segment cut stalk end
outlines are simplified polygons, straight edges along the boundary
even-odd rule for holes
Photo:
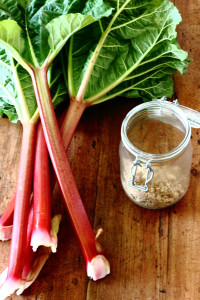
[[[37,252],[36,257],[34,261],[32,269],[26,279],[22,280],[22,283],[20,287],[16,292],[17,295],[21,295],[25,289],[26,289],[35,281],[39,274],[45,263],[49,257],[51,253],[51,252],[50,248],[46,247],[41,247]]]
[[[52,239],[48,231],[44,229],[45,230],[39,229],[35,229],[32,234],[31,241],[31,245],[34,252],[37,251],[38,247],[41,246],[50,247],[52,251],[52,252],[56,252],[57,244]]]
[[[1,286],[0,289],[0,300],[4,300],[8,297],[13,294],[20,289],[22,284],[22,280],[18,279],[9,278],[5,279],[5,278],[7,275],[7,269],[6,269],[1,273],[0,277],[2,282],[4,278],[5,280]]]
[[[56,215],[52,218],[51,225],[51,235],[47,230],[39,228],[34,230],[32,233],[31,241],[31,245],[33,249],[34,253],[38,248],[39,246],[50,247],[52,252],[55,253],[57,249],[57,240],[58,242],[57,234],[59,229],[59,225],[61,220],[61,215]]]
[[[87,267],[87,273],[88,277],[89,277],[95,281],[99,279],[101,279],[105,277],[106,275],[110,274],[110,265],[108,261],[104,255],[103,255],[100,254],[93,258],[91,262],[88,262]]]
[[[11,226],[0,226],[0,240],[2,241],[6,241],[11,239],[12,235],[12,233],[13,225],[9,225]]]
[[[51,252],[56,252],[58,240],[57,234],[58,234],[60,222],[61,222],[61,214],[57,214],[59,215],[56,215],[52,218],[51,223],[51,236],[53,243],[55,246],[55,251],[52,250],[54,249],[50,249],[53,251]]]
[[[33,267],[27,278],[23,279],[16,279],[9,277],[7,277],[8,272],[8,268],[5,269],[0,275],[0,300],[4,300],[16,292],[17,295],[21,295],[25,289],[27,289],[35,280],[39,274],[42,268],[49,257],[51,252],[50,248],[42,247],[39,252],[38,252],[34,262]]]
[[[40,248],[37,252],[32,265],[32,268],[26,278],[14,279],[16,278],[10,277],[9,278],[8,272],[8,268],[5,269],[0,275],[0,300],[4,300],[8,297],[16,292],[17,296],[18,295],[22,294],[24,290],[28,288],[35,280],[38,276],[42,268],[49,257],[51,253],[51,251],[49,247],[40,247]],[[59,229],[59,225],[61,220],[61,215],[56,215],[52,218],[51,225],[51,230],[52,240],[56,241],[56,245],[57,243],[57,234]]]

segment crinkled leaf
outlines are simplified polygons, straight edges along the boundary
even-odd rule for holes
[[[29,1],[23,0],[0,0],[0,20],[8,19],[12,19],[16,21],[20,25],[24,24],[24,10],[27,5]]]
[[[0,44],[24,67],[28,69],[28,63],[35,67],[42,66],[45,62],[47,63],[48,57],[51,56],[51,60],[55,57],[70,35],[75,31],[75,27],[78,25],[77,30],[104,16],[111,14],[112,9],[101,1],[93,0],[86,1],[78,0],[67,0],[63,1],[59,0],[45,1],[36,0],[24,1],[0,0],[0,11],[2,11],[0,18]],[[77,13],[81,13],[77,16],[72,15]],[[14,8],[11,10],[11,3]]]
[[[25,43],[24,40],[21,35],[22,33],[21,27],[18,25],[16,21],[10,20],[4,20],[0,22],[0,35],[1,45],[9,52],[13,52],[15,56],[20,57],[20,55],[23,51]]]
[[[2,48],[0,48],[0,87],[1,115],[6,114],[11,121],[17,121],[17,115],[21,122],[25,121],[27,116],[30,120],[37,108],[34,92],[31,79],[29,74]]]
[[[11,105],[4,101],[0,98],[0,117],[3,117],[5,115],[8,117],[11,122],[16,123],[19,119],[19,118],[14,106]]]
[[[27,71],[21,67],[22,66],[15,62],[16,74],[16,76],[19,78],[15,79],[15,81],[16,87],[18,91],[18,97],[23,97],[24,105],[26,105],[29,117],[31,119],[35,112],[37,108],[37,104],[36,102],[35,95],[33,87],[31,78]],[[19,92],[19,87],[22,90],[20,91]],[[16,81],[17,79],[17,83]]]
[[[17,101],[18,101],[16,88],[15,87],[12,69],[11,63],[11,59],[10,55],[8,55],[4,49],[0,48],[0,115],[1,117],[5,114],[9,117],[10,121],[15,121],[15,123],[18,119],[18,115],[15,108],[15,104],[16,106],[18,105]],[[19,115],[21,115],[22,111],[18,111]]]
[[[17,2],[17,3],[19,6],[20,8],[20,6],[25,9],[27,6],[30,0],[19,0],[15,1],[11,0],[9,0],[13,2]]]
[[[90,15],[94,17],[94,18],[98,20],[103,17],[107,17],[110,16],[113,9],[114,8],[109,7],[101,0],[91,0],[87,1],[84,8],[82,12],[85,15]]]
[[[45,66],[49,67],[53,60],[64,45],[69,37],[75,32],[97,20],[112,13],[112,9],[101,0],[67,0],[63,1],[59,0],[44,1],[38,0],[20,0],[16,1],[12,0],[0,0],[0,46],[4,48],[22,67],[30,73],[30,66],[37,67]],[[11,105],[15,102],[15,107],[21,121],[32,118],[36,110],[36,106],[35,97],[33,100],[32,86],[31,88],[30,78],[24,70],[17,64],[13,63],[13,70],[15,74],[15,81],[11,74],[7,83],[6,81],[6,88],[9,84],[9,93],[15,92],[11,101],[8,96],[6,102]],[[53,86],[53,93],[52,97],[55,105],[61,102],[66,93],[66,89],[59,79]],[[5,103],[5,95],[1,95],[3,100]],[[16,89],[21,93],[16,93]]]
[[[59,57],[57,57],[55,61],[52,63],[48,72],[48,81],[50,89],[51,94],[52,96],[52,100],[54,107],[55,108],[67,98],[68,93],[66,85],[64,79],[62,69],[61,61]]]
[[[71,35],[90,24],[96,21],[96,19],[90,15],[82,15],[78,13],[77,14],[73,14],[63,15],[59,17],[54,19],[50,22],[48,23],[46,27],[49,33],[49,37],[48,41],[51,49],[51,55],[49,55],[49,61],[53,60],[60,51],[64,45]]]
[[[173,93],[173,82],[172,78],[168,75],[170,71],[171,75],[174,71],[174,69],[164,68],[162,69],[153,71],[148,73],[148,75],[139,76],[133,80],[126,81],[120,84],[114,89],[108,93],[103,97],[94,101],[93,104],[97,104],[101,102],[112,98],[119,95],[124,97],[133,98],[141,98],[145,101],[150,100],[155,97],[160,98],[164,95],[170,98]]]
[[[91,26],[87,27],[82,31],[74,35],[70,42],[70,49],[68,59],[71,62],[68,69],[69,78],[68,78],[70,93],[75,98],[78,94],[79,99],[96,103],[109,99],[118,95],[139,96],[145,99],[160,95],[161,96],[166,95],[170,97],[173,92],[173,81],[169,78],[167,79],[168,74],[173,74],[178,70],[183,74],[188,64],[187,53],[181,49],[176,40],[176,26],[181,21],[181,17],[175,6],[168,0],[161,1],[133,0],[125,1],[107,1],[110,5],[115,5],[116,9],[113,13],[109,20],[105,19],[101,20],[101,28],[96,22]],[[96,43],[92,48],[89,39],[84,43],[84,36],[91,37]],[[159,74],[159,78],[152,78],[152,74]],[[102,27],[104,31],[102,36]]]

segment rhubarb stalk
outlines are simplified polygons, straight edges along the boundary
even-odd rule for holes
[[[26,258],[26,248],[24,243],[27,239],[27,229],[30,206],[31,189],[33,169],[34,157],[35,136],[36,130],[36,125],[30,122],[23,124],[23,132],[21,152],[20,160],[20,164],[18,177],[18,181],[16,193],[14,214],[13,225],[13,229],[11,245],[9,262],[8,271],[7,275],[6,280],[0,290],[0,299],[5,299],[5,297],[13,293],[14,291],[19,289],[21,283],[23,270],[25,264]]]
[[[47,247],[40,247],[40,249],[35,253],[30,245],[31,235],[32,231],[33,215],[33,206],[32,206],[30,211],[28,224],[27,235],[27,239],[25,245],[26,257],[26,261],[23,269],[22,278],[20,281],[20,283],[16,288],[16,294],[18,295],[22,294],[24,290],[28,288],[35,280],[38,276],[45,263],[49,257],[51,253],[51,248]],[[56,238],[57,240],[57,235],[61,218],[61,215],[55,215],[52,220],[51,223],[51,233],[55,240]],[[1,291],[0,298],[2,300],[11,295],[14,291],[9,290],[4,287]],[[0,275],[0,285],[3,285],[5,283],[8,273],[8,268],[6,268]],[[10,286],[7,287],[10,288]]]
[[[70,104],[65,116],[65,117],[62,123],[61,130],[60,130],[64,146],[65,150],[66,151],[67,151],[76,128],[78,124],[83,113],[88,105],[86,103],[75,101],[77,100],[72,97],[70,97]]]
[[[44,132],[45,138],[51,159],[62,194],[71,219],[82,249],[87,265],[87,275],[96,280],[105,277],[110,271],[108,262],[104,255],[98,252],[96,245],[96,240],[81,199],[68,162],[56,118],[47,81],[47,67],[41,68],[34,68],[31,74],[40,116]]]
[[[33,189],[33,228],[31,241],[31,245],[35,252],[40,245],[52,248],[52,252],[56,252],[57,247],[56,242],[52,239],[50,231],[51,229],[51,200],[50,191],[49,168],[49,161],[48,152],[45,140],[41,123],[39,123],[37,131],[36,147],[35,154],[34,178]]]
[[[45,159],[47,152],[47,148],[46,144],[41,136],[44,133],[42,132],[39,137],[40,141],[36,143],[35,164],[35,172],[34,179],[35,185],[34,183],[35,190],[33,199],[34,203],[40,204],[36,200],[35,202],[35,198],[40,199],[45,198],[46,200],[49,196],[48,188],[44,188],[49,186],[47,182],[40,184],[41,172],[44,175],[41,180],[48,180],[49,175],[47,171],[47,159]],[[66,113],[62,121],[60,130],[65,150],[67,151],[76,128],[84,111],[88,107],[87,103],[75,101],[77,100],[72,97],[70,99],[70,104]],[[5,241],[11,239],[12,232],[13,216],[15,200],[15,193],[0,219],[0,240]],[[38,225],[39,220],[36,220],[36,215],[34,218],[34,226],[32,239],[31,243],[35,251],[39,245],[43,245],[45,244],[49,246],[52,245],[52,251],[55,252],[56,248],[56,244],[51,242],[52,241],[49,235],[49,230],[42,236],[41,234],[42,230],[38,230]],[[40,209],[44,212],[45,210],[44,218],[46,218],[47,213],[50,209],[47,203],[43,205],[44,201],[40,201],[41,208],[35,206],[34,212],[37,216],[41,215]],[[56,182],[54,173],[51,172],[52,176],[51,181],[51,189],[53,190]],[[50,228],[50,222],[46,220],[46,228]],[[41,127],[40,122],[38,126],[38,131],[41,131]],[[40,238],[36,232],[38,231],[40,232]]]
[[[25,263],[23,267],[22,279],[25,280],[26,280],[32,268],[32,266],[34,254],[33,250],[30,244],[32,234],[33,220],[33,204],[31,203],[29,215],[28,221],[27,232],[27,237],[25,245],[26,248],[25,251],[26,258]]]
[[[31,269],[29,273],[26,278],[23,278],[22,283],[20,287],[21,288],[17,290],[17,295],[19,295],[26,289],[35,281],[44,265],[49,257],[51,253],[51,248],[49,247],[45,247],[41,246],[37,251],[36,253],[33,253],[34,255],[31,266]],[[57,236],[61,219],[61,215],[56,215],[52,218],[51,223],[51,234],[54,239],[57,240]]]

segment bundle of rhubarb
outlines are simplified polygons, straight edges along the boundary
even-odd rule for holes
[[[169,0],[62,0],[0,0],[0,116],[7,115],[12,122],[21,121],[23,128],[23,133],[17,189],[6,210],[0,220],[0,234],[3,241],[12,238],[8,268],[1,275],[0,299],[4,299],[16,291],[18,295],[34,281],[51,252],[56,252],[57,238],[60,216],[52,216],[50,200],[53,188],[50,184],[49,171],[49,156],[67,209],[83,252],[87,266],[87,275],[95,280],[105,277],[110,271],[109,263],[91,227],[68,162],[66,152],[80,118],[87,107],[120,96],[132,98],[141,98],[145,101],[164,96],[171,97],[173,93],[173,82],[171,74],[178,72],[184,74],[189,61],[186,51],[181,50],[176,40],[176,26],[181,20],[180,14]],[[59,128],[54,108],[63,103],[69,99],[69,105],[61,128]]]

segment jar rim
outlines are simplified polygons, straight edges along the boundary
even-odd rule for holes
[[[121,135],[122,141],[125,147],[135,156],[139,157],[148,161],[152,161],[156,162],[168,160],[173,158],[180,154],[186,147],[188,144],[190,140],[191,132],[191,127],[187,118],[180,108],[176,105],[170,102],[168,102],[161,100],[152,100],[152,101],[140,104],[135,107],[131,110],[129,112],[125,117],[122,123],[121,130]],[[149,109],[147,108],[156,108],[160,109],[162,108],[166,108],[170,110],[175,113],[183,125],[185,129],[185,135],[183,139],[179,145],[173,149],[168,152],[167,152],[160,154],[154,154],[146,152],[143,151],[134,146],[130,141],[127,135],[127,126],[131,118],[137,113],[141,112],[145,109]]]

